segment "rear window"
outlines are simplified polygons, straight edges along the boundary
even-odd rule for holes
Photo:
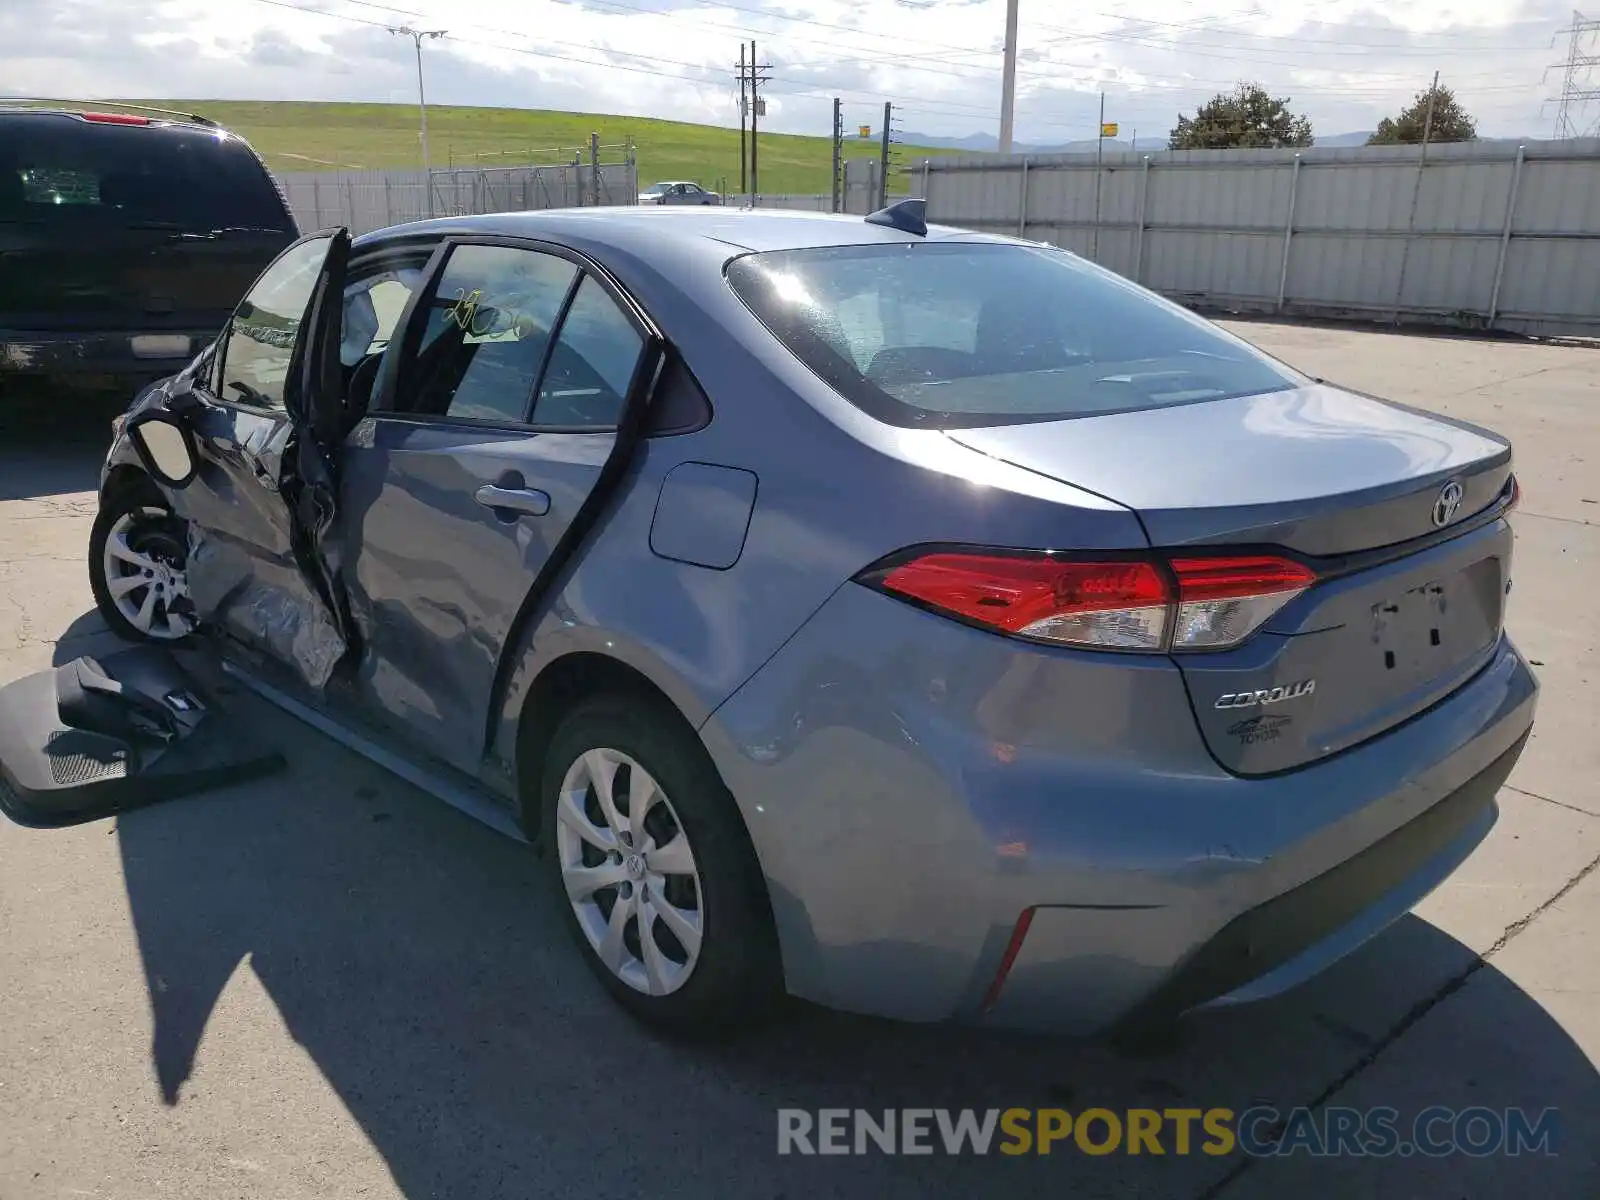
[[[902,426],[947,428],[1061,419],[1277,391],[1306,382],[1241,341],[1176,306],[1059,250],[1002,244],[916,243],[841,247],[758,253],[734,261],[727,270],[731,287],[782,343],[843,396],[881,421]]]
[[[14,116],[0,122],[0,221],[41,222],[68,227],[155,227],[190,232],[243,228],[293,232],[293,226],[270,177],[243,141],[216,131],[91,124],[65,115]]]

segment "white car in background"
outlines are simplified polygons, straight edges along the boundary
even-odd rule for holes
[[[719,205],[724,202],[719,194],[705,189],[691,181],[666,181],[656,183],[638,194],[638,204],[677,205]]]

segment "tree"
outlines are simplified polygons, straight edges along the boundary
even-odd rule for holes
[[[1180,115],[1177,126],[1170,134],[1171,149],[1273,148],[1310,146],[1313,141],[1309,118],[1290,112],[1287,99],[1272,98],[1258,83],[1240,83],[1232,93],[1220,93],[1198,108],[1193,118]]]
[[[1396,117],[1383,119],[1367,141],[1367,145],[1417,144],[1423,141],[1425,128],[1429,143],[1471,141],[1477,138],[1475,122],[1460,104],[1449,86],[1437,85],[1418,93],[1413,102]],[[1430,96],[1433,102],[1431,125],[1427,116]]]

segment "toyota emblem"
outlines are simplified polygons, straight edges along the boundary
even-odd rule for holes
[[[1460,482],[1452,480],[1444,485],[1437,497],[1431,513],[1434,526],[1442,528],[1448,525],[1456,516],[1464,497],[1464,488]]]

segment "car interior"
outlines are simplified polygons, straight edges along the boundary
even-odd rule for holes
[[[551,330],[535,303],[520,305],[508,294],[500,306],[475,301],[466,311],[459,300],[436,296],[404,389],[390,399],[397,411],[443,415],[466,420],[524,422],[531,419],[547,427],[598,428],[614,426],[620,417],[638,348],[637,334],[616,325],[623,318],[603,291],[590,280],[579,289],[554,348],[550,346]],[[344,382],[345,429],[351,429],[371,410],[383,361],[412,293],[424,280],[426,258],[379,264],[361,271],[345,288],[340,356]]]

